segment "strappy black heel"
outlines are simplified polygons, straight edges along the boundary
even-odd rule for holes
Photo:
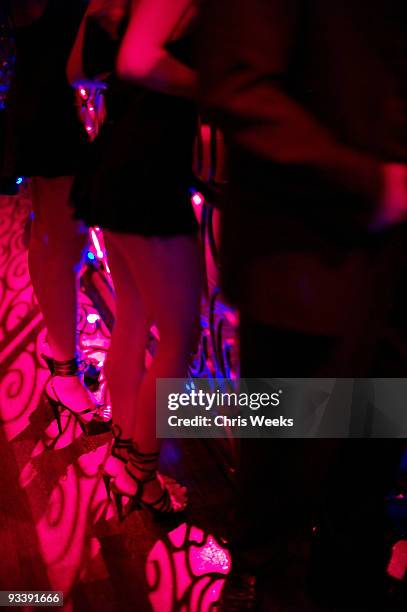
[[[61,420],[61,412],[66,410],[73,416],[75,420],[80,426],[84,435],[95,435],[99,433],[106,433],[109,429],[109,423],[104,420],[97,412],[98,406],[95,406],[95,409],[87,408],[81,411],[77,411],[63,403],[56,391],[53,380],[56,376],[67,377],[79,376],[81,372],[77,357],[64,361],[53,360],[53,367],[51,379],[49,383],[52,394],[46,387],[45,395],[53,411],[57,424],[60,436],[63,432]],[[82,419],[83,415],[93,413],[93,419],[89,421]]]
[[[156,516],[172,515],[180,512],[184,510],[186,506],[186,496],[180,494],[182,489],[176,481],[158,474],[157,468],[159,453],[141,453],[133,441],[125,470],[137,485],[136,492],[132,497],[119,489],[114,479],[110,481],[110,490],[116,505],[119,520],[122,521],[135,510],[144,508]],[[143,499],[144,488],[146,484],[158,479],[163,489],[162,494],[155,500],[150,502]],[[129,503],[125,507],[123,503],[123,498],[130,498]],[[136,471],[144,475],[141,477],[135,474]]]
[[[117,425],[112,425],[113,443],[110,451],[110,455],[103,467],[102,475],[108,499],[110,496],[110,483],[111,479],[116,477],[121,469],[127,464],[129,458],[133,443],[131,438],[123,438],[121,428]]]

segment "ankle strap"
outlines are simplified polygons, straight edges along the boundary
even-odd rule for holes
[[[132,445],[132,438],[122,438],[122,431],[119,425],[113,424],[111,428],[112,433],[113,437],[113,444],[111,448],[111,455],[124,463],[126,463],[128,460]]]
[[[127,468],[128,473],[134,478],[136,479],[131,469],[131,467],[146,475],[146,477],[141,480],[145,482],[152,480],[156,477],[158,466],[159,452],[145,453],[140,452],[138,448],[137,443],[133,441],[129,451],[129,460]]]
[[[122,438],[122,430],[120,426],[116,424],[112,424],[111,430],[114,440],[114,445],[119,446],[123,445],[124,444],[129,446],[132,445],[133,441],[130,437],[126,438]]]
[[[75,357],[69,360],[61,361],[53,360],[53,376],[69,377],[78,375],[80,371],[79,366],[79,361],[77,357]]]

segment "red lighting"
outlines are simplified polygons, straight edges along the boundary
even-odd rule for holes
[[[198,192],[195,192],[192,196],[191,201],[192,199],[192,203],[196,206],[199,206],[203,204],[204,200],[204,198],[202,194]]]

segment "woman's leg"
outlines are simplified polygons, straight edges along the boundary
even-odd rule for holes
[[[108,253],[109,265],[114,283],[116,298],[115,322],[105,368],[113,410],[113,422],[120,427],[123,438],[132,438],[135,418],[135,406],[141,382],[145,372],[145,355],[150,323],[145,304],[137,287],[134,282],[132,271],[128,264],[127,258],[121,243],[121,237],[111,232],[105,231],[104,236]]]
[[[133,436],[142,452],[150,453],[158,450],[159,446],[155,431],[156,393],[156,378],[181,378],[186,376],[188,363],[199,339],[199,329],[200,302],[202,285],[200,248],[195,237],[181,236],[167,239],[152,238],[140,244],[140,260],[144,251],[148,253],[145,267],[135,273],[150,305],[160,336],[157,352],[152,364],[143,381],[138,399],[137,412]]]
[[[120,237],[121,248],[125,250],[125,255],[135,283],[147,307],[159,329],[160,339],[156,355],[150,368],[143,379],[138,396],[134,398],[135,422],[132,436],[142,454],[158,452],[160,445],[156,437],[155,424],[156,379],[185,377],[189,360],[199,336],[199,318],[201,289],[202,285],[200,248],[196,237],[180,236],[169,238],[147,238],[126,235]],[[158,498],[161,486],[156,480],[145,486],[145,500]],[[118,477],[118,487],[130,489],[134,484],[125,472]],[[144,473],[135,471],[137,476],[142,478]]]
[[[48,331],[48,341],[53,357],[60,362],[75,357],[77,344],[77,304],[78,276],[84,248],[87,242],[87,233],[78,222],[72,219],[72,209],[69,204],[69,196],[72,184],[72,177],[61,177],[53,178],[33,177],[32,182],[32,196],[34,217],[31,230],[28,258],[31,281]],[[77,377],[62,378],[57,376],[54,380],[55,388],[62,400],[74,409],[79,410],[93,405],[89,394]]]

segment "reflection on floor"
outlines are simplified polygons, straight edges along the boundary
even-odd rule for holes
[[[217,600],[225,575],[230,569],[231,559],[213,534],[213,529],[222,522],[217,510],[229,495],[229,483],[204,445],[169,443],[164,448],[162,468],[191,488],[191,507],[185,517],[173,524],[155,522],[145,512],[136,512],[120,524],[108,499],[100,477],[100,470],[107,455],[107,435],[85,438],[71,418],[64,413],[62,436],[58,437],[57,427],[47,403],[41,395],[49,374],[41,355],[45,341],[45,331],[28,277],[24,227],[29,211],[29,196],[24,190],[18,198],[0,198],[0,452],[2,459],[0,480],[0,590],[63,590],[66,610],[108,610],[206,611]],[[81,292],[79,325],[82,352],[96,364],[103,364],[109,341],[109,309],[104,307],[110,287],[99,287],[97,305],[91,290]],[[95,287],[89,280],[91,272],[82,278],[83,289]],[[105,396],[105,384],[103,378],[99,395]]]

